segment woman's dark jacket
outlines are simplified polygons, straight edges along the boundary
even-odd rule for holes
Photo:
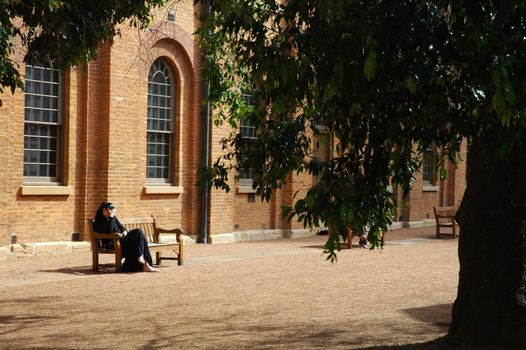
[[[120,223],[117,217],[106,217],[102,215],[96,217],[93,223],[93,230],[96,232],[106,234],[114,233],[116,232],[121,233],[126,230],[124,226]]]
[[[93,231],[99,233],[106,234],[117,233],[115,232],[121,233],[126,230],[124,226],[120,223],[117,217],[106,217],[103,215],[97,215],[93,223]],[[101,240],[102,247],[108,249],[113,249],[113,240]],[[121,243],[123,243],[122,240],[121,238]]]

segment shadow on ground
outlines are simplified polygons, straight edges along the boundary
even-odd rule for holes
[[[515,348],[506,348],[494,346],[486,346],[482,345],[474,346],[460,346],[452,343],[445,337],[428,342],[416,344],[409,344],[398,346],[379,346],[360,348],[356,348],[359,350],[520,350]]]
[[[438,326],[448,328],[450,324],[451,316],[452,304],[439,304],[425,307],[408,309],[402,310],[407,314],[414,319],[422,322],[426,322]]]
[[[93,271],[92,266],[83,266],[64,268],[49,270],[40,270],[40,272],[53,273],[61,273],[73,275],[87,276],[88,275],[98,275],[102,274],[115,273],[115,269],[114,265],[109,265],[107,266],[103,265],[99,265],[99,271]]]

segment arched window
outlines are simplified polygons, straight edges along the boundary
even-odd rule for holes
[[[61,133],[61,122],[60,71],[43,65],[25,65],[25,95],[24,118],[24,164],[23,171],[25,182],[58,182],[59,172],[58,162]]]
[[[148,83],[147,122],[147,146],[146,169],[147,182],[168,183],[172,182],[171,165],[172,160],[171,153],[173,145],[174,122],[173,115],[174,105],[174,97],[173,77],[170,67],[161,59],[157,59],[152,65],[149,72]]]

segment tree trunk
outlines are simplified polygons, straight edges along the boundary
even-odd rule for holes
[[[453,306],[452,320],[449,331],[448,338],[459,344],[468,345],[479,345],[483,344],[517,348],[526,349],[526,150],[524,130],[518,128],[514,131],[496,128],[488,134],[474,141],[469,154],[468,167],[468,185],[456,218],[460,225],[459,250],[460,271],[457,298]],[[502,158],[498,156],[505,144],[509,146]]]

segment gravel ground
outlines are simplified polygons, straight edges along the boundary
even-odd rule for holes
[[[169,261],[156,273],[115,274],[109,266],[99,273],[91,272],[91,253],[87,251],[60,255],[14,257],[3,261],[0,273],[0,348],[7,349],[253,349],[447,349],[440,339],[447,333],[458,280],[457,241],[450,238],[434,239],[434,226],[415,229],[401,229],[388,233],[384,250],[346,249],[339,252],[336,264],[326,261],[322,251],[326,236],[216,245],[186,245],[185,266],[179,267]],[[102,263],[111,262],[110,256],[103,256]]]

